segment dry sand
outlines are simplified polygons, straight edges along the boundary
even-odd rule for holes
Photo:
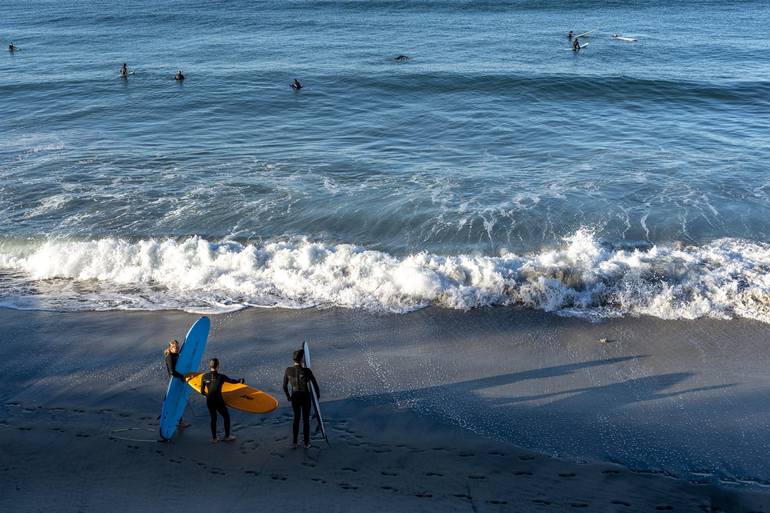
[[[210,444],[204,404],[194,396],[185,418],[193,423],[171,443],[156,443],[158,414],[166,383],[161,354],[167,337],[181,338],[196,316],[182,313],[53,313],[0,310],[0,371],[4,377],[0,397],[0,511],[197,511],[217,507],[224,511],[451,511],[724,511],[729,512],[770,511],[768,440],[768,334],[763,324],[744,321],[666,322],[654,319],[627,319],[594,324],[521,310],[489,309],[462,313],[431,309],[408,315],[374,315],[351,311],[249,311],[214,317],[207,355],[220,357],[224,372],[277,395],[283,408],[263,417],[233,412],[235,442]],[[307,450],[290,448],[290,413],[279,390],[283,369],[303,339],[311,343],[331,442]]]

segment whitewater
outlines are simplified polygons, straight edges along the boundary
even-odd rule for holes
[[[743,317],[770,323],[770,245],[726,238],[701,246],[655,246],[620,248],[604,243],[588,230],[582,230],[565,239],[561,247],[530,254],[505,253],[495,257],[471,254],[444,256],[422,252],[401,257],[348,244],[331,244],[301,239],[260,243],[214,242],[201,238],[127,240],[115,238],[79,241],[69,240],[0,244],[0,269],[6,276],[0,286],[6,307],[74,310],[89,309],[179,309],[196,312],[225,312],[249,306],[299,308],[332,306],[403,313],[431,305],[460,310],[491,306],[515,305],[594,320],[625,315],[648,315],[666,319],[724,318]]]

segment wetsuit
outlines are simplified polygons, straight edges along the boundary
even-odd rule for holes
[[[201,394],[205,395],[208,409],[210,414],[212,439],[216,440],[217,424],[217,412],[223,417],[225,434],[226,438],[230,436],[230,417],[222,393],[222,387],[224,383],[230,383],[234,384],[239,382],[215,371],[204,373],[201,383]]]
[[[179,353],[174,353],[170,352],[165,355],[165,363],[166,367],[169,377],[173,376],[177,378],[184,379],[184,375],[176,371],[176,364],[179,357]]]
[[[302,417],[303,423],[303,437],[305,445],[309,445],[310,432],[309,425],[309,420],[311,405],[311,400],[309,383],[312,383],[315,389],[317,398],[320,398],[320,390],[316,380],[311,370],[296,365],[286,369],[283,382],[283,389],[288,400],[291,402],[294,414],[293,423],[293,444],[297,443],[299,428],[300,417]],[[291,394],[289,391],[289,385],[291,385]]]

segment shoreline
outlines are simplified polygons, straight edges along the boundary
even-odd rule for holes
[[[461,312],[430,308],[404,315],[374,314],[352,310],[245,310],[213,317],[206,357],[219,356],[223,372],[273,394],[281,403],[274,415],[233,414],[235,444],[208,444],[208,420],[198,396],[187,409],[193,425],[171,445],[112,439],[114,429],[138,428],[137,433],[152,435],[166,383],[161,354],[167,338],[181,338],[197,316],[180,312],[96,312],[56,313],[0,309],[0,369],[10,385],[0,392],[2,451],[13,456],[3,466],[0,479],[11,492],[0,502],[32,511],[54,503],[75,482],[87,499],[70,510],[99,511],[106,497],[125,499],[126,510],[177,509],[195,504],[180,484],[174,505],[164,503],[164,475],[182,470],[211,501],[217,496],[240,511],[261,504],[283,507],[299,485],[311,487],[327,511],[388,511],[388,505],[404,510],[495,511],[590,507],[591,511],[644,511],[666,505],[678,510],[711,505],[727,512],[768,510],[768,463],[753,455],[768,453],[770,414],[761,408],[770,385],[766,371],[770,362],[761,349],[770,345],[766,326],[756,321],[664,321],[652,318],[628,318],[594,323],[521,309],[493,308]],[[288,448],[290,411],[280,390],[280,379],[292,353],[305,339],[311,344],[331,444],[296,453]],[[32,485],[52,481],[47,493]],[[64,477],[57,462],[66,460]]]

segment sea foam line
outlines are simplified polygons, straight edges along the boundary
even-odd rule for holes
[[[299,307],[334,306],[403,313],[430,305],[459,309],[498,305],[519,305],[562,314],[595,317],[626,315],[650,315],[666,319],[722,318],[743,317],[770,322],[770,245],[735,239],[720,239],[702,246],[654,246],[643,248],[615,248],[600,241],[588,230],[579,230],[556,248],[525,255],[507,254],[497,257],[467,254],[451,256],[420,253],[399,257],[349,244],[331,244],[303,239],[249,245],[231,241],[211,242],[202,238],[129,240],[109,238],[88,241],[50,240],[27,246],[0,244],[0,269],[17,277],[3,281],[4,304],[34,305],[35,290],[42,290],[40,302],[53,301],[58,309],[82,309],[84,302],[92,309],[119,308],[144,309],[171,308],[189,310],[226,311],[239,305]],[[77,283],[77,287],[44,288],[51,279]]]

